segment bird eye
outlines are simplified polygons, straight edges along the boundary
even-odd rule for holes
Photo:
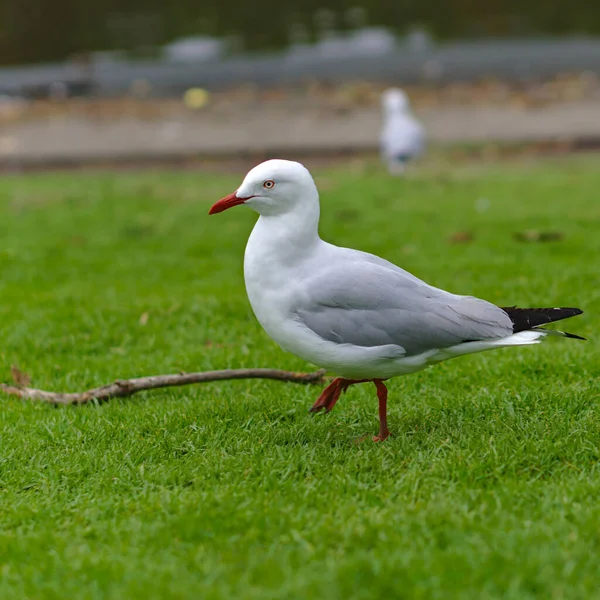
[[[267,189],[271,189],[275,186],[275,182],[272,180],[267,180],[263,183],[263,187]]]

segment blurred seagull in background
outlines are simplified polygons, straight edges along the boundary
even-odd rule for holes
[[[386,164],[390,175],[400,175],[404,173],[408,162],[418,157],[423,153],[425,144],[425,134],[422,125],[412,114],[410,110],[410,105],[407,95],[400,88],[390,88],[382,94],[383,125],[380,137],[380,147],[382,158]]]
[[[388,438],[386,378],[415,372],[451,358],[497,348],[535,344],[550,335],[582,339],[576,335],[540,328],[545,324],[582,314],[578,308],[502,308],[478,298],[450,293],[427,284],[405,270],[377,256],[360,251],[336,246],[321,240],[318,231],[320,208],[318,191],[309,171],[300,163],[283,160],[269,160],[252,169],[237,190],[214,204],[208,214],[218,213],[238,205],[247,205],[260,215],[247,243],[244,260],[244,277],[251,306],[262,327],[282,348],[312,363],[339,374],[326,388],[311,409],[330,411],[348,386],[373,381],[378,392],[380,426],[376,441]]]

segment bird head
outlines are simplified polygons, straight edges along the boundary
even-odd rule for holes
[[[409,99],[404,91],[398,88],[390,88],[383,92],[382,97],[382,105],[384,112],[389,113],[407,112],[410,107]]]
[[[211,207],[209,214],[216,214],[238,205],[247,205],[261,215],[276,215],[291,211],[297,208],[302,204],[318,198],[318,193],[313,178],[307,169],[300,163],[286,160],[272,159],[258,165],[248,172],[239,188],[233,193],[221,199]]]

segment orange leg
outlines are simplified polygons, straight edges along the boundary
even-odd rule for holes
[[[377,442],[382,441],[388,438],[390,434],[387,423],[387,402],[388,390],[382,380],[373,380],[376,387],[379,404],[379,417],[380,423],[379,434],[373,437],[373,441]]]
[[[332,409],[341,394],[341,386],[342,378],[335,378],[323,391],[317,400],[310,409],[310,412],[317,412],[324,409],[328,412]]]
[[[372,439],[378,442],[386,439],[390,435],[387,423],[387,398],[388,392],[383,380],[378,379],[370,380],[355,380],[340,378],[335,378],[323,391],[317,400],[311,408],[309,412],[317,412],[323,409],[327,412],[331,411],[340,397],[342,392],[345,392],[350,385],[372,381],[376,386],[379,405],[379,419],[380,423],[379,434]]]
[[[312,407],[311,407],[310,412],[317,412],[325,407],[326,412],[330,412],[339,398],[342,392],[345,392],[350,385],[367,382],[372,380],[355,380],[340,378],[335,378],[324,390]]]

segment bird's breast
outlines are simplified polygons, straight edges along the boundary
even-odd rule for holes
[[[277,258],[269,253],[258,251],[253,252],[247,250],[244,259],[244,276],[247,294],[252,308],[258,320],[265,330],[273,337],[278,325],[284,320],[289,311],[289,301],[291,273],[281,265]]]

